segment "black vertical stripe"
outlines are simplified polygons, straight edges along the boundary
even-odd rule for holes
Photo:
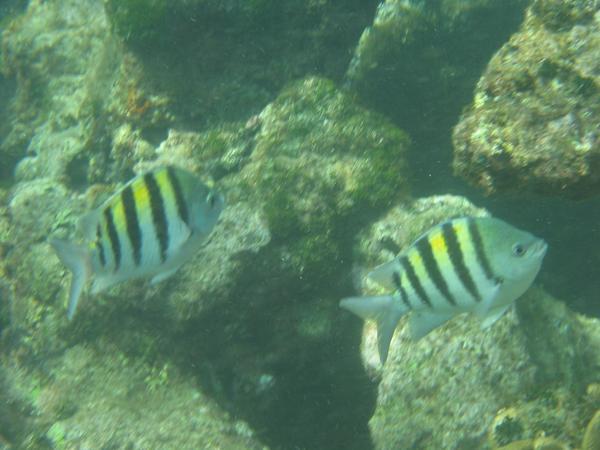
[[[479,302],[483,299],[474,281],[471,273],[465,262],[463,252],[460,246],[457,235],[452,222],[447,222],[442,225],[442,232],[450,260],[454,270],[463,285],[476,301]]]
[[[471,239],[474,245],[477,260],[480,265],[483,269],[487,279],[495,279],[495,277],[484,249],[483,242],[480,234],[477,225],[473,219],[468,219],[468,228]]]
[[[414,268],[407,257],[404,256],[400,258],[400,262],[414,291],[415,291],[423,303],[432,309],[432,304],[418,278],[415,272]]]
[[[173,189],[175,196],[176,203],[178,214],[180,218],[185,224],[189,226],[189,214],[187,206],[181,185],[175,171],[172,167],[168,167],[167,170],[168,179]]]
[[[140,226],[136,209],[135,201],[131,185],[124,187],[121,193],[121,200],[124,208],[127,233],[133,252],[133,257],[135,265],[139,265],[141,262],[141,249],[142,243]]]
[[[101,225],[99,224],[97,225],[96,234],[96,239],[95,244],[98,251],[100,262],[102,267],[106,267],[106,257],[104,247],[102,241],[102,232]]]
[[[401,299],[406,306],[410,309],[412,309],[412,307],[408,299],[406,291],[402,285],[400,276],[398,272],[397,271],[393,271],[392,276],[393,281],[395,285],[400,293]]]
[[[429,235],[427,235],[418,240],[415,246],[423,262],[426,272],[437,288],[451,305],[456,305],[456,300],[450,291],[447,283],[434,256],[432,247],[429,239]]]
[[[144,177],[144,181],[148,190],[154,228],[156,235],[158,239],[160,248],[161,262],[165,262],[169,241],[168,226],[164,202],[159,186],[154,177],[154,173],[147,173]]]
[[[114,222],[111,207],[107,207],[104,211],[104,216],[106,223],[106,227],[108,232],[108,236],[111,243],[111,247],[113,252],[115,264],[114,270],[116,271],[119,269],[121,261],[121,246],[119,238]]]

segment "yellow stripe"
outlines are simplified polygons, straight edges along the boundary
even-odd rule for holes
[[[474,246],[471,240],[466,219],[461,219],[453,222],[453,228],[457,237],[458,242],[464,259],[465,265],[469,268],[477,262],[474,259],[475,255],[475,251]]]
[[[132,188],[134,200],[138,214],[149,210],[150,204],[149,193],[145,184],[143,181],[143,178],[139,178],[132,184]]]
[[[113,215],[113,219],[117,232],[121,235],[127,232],[126,229],[126,222],[124,206],[120,195],[116,195],[116,200],[111,206],[111,210]]]
[[[174,204],[175,200],[175,196],[173,188],[169,180],[166,168],[162,168],[154,173],[154,177],[157,183],[164,201],[165,203],[165,207],[169,208]]]
[[[432,234],[428,236],[429,242],[432,248],[433,254],[438,266],[441,273],[445,277],[445,272],[452,269],[452,265],[450,259],[446,242],[441,229],[436,229]]]
[[[419,280],[422,286],[425,288],[425,283],[431,282],[429,276],[422,259],[417,250],[414,248],[409,252],[408,258],[410,262],[414,269],[415,273]]]
[[[445,240],[441,231],[440,230],[436,230],[428,236],[429,241],[433,251],[434,255],[436,255],[440,252],[447,253],[447,249]]]

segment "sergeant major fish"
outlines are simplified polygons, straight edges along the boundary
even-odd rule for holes
[[[173,275],[181,265],[193,256],[214,227],[224,206],[224,199],[219,193],[205,185],[193,173],[174,167],[163,167],[136,177],[106,201],[102,206],[81,218],[79,227],[87,244],[81,245],[57,239],[49,240],[60,260],[73,274],[68,303],[68,319],[72,319],[82,292],[89,279],[93,277],[90,293],[95,294],[119,282],[140,277],[152,277],[151,283],[157,283]]]
[[[529,288],[538,272],[547,249],[545,241],[495,218],[459,218],[437,225],[416,240],[414,244],[391,261],[374,269],[367,277],[395,292],[389,295],[369,297],[355,297],[343,299],[339,305],[362,318],[376,320],[377,325],[379,357],[383,364],[386,360],[390,342],[399,319],[405,314],[411,312],[410,321],[411,336],[417,340],[456,315],[467,312],[473,313],[482,319],[482,328],[486,328],[499,319],[509,306]]]

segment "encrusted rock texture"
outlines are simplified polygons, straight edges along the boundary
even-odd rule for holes
[[[525,191],[549,196],[582,199],[599,193],[600,189],[600,15],[597,1],[588,0],[535,0],[529,9],[520,30],[494,55],[479,82],[471,105],[467,108],[454,131],[454,169],[456,173],[489,193]]]
[[[72,0],[13,0],[0,6],[1,47],[0,106],[0,413],[0,447],[31,449],[71,448],[286,449],[490,448],[539,442],[540,433],[565,445],[577,445],[589,422],[587,443],[596,441],[600,343],[597,321],[576,315],[538,288],[485,334],[470,319],[458,318],[418,343],[409,343],[400,325],[385,369],[377,364],[372,327],[338,308],[339,299],[374,287],[362,285],[362,273],[394,255],[432,225],[458,215],[488,214],[463,197],[437,196],[413,200],[410,191],[421,172],[414,161],[450,161],[449,146],[428,146],[437,153],[433,160],[423,144],[449,141],[450,129],[488,57],[517,29],[526,0],[440,1],[354,1]],[[226,209],[206,245],[170,279],[151,287],[144,279],[123,283],[95,296],[84,295],[73,322],[66,319],[65,302],[71,278],[46,241],[50,236],[78,240],[77,221],[137,174],[165,164],[181,166],[212,182],[226,196]],[[524,49],[500,58],[522,56],[529,71],[540,65],[531,84],[551,113],[560,110],[553,132],[570,133],[574,123],[590,137],[595,87],[594,29],[597,19],[591,3],[546,1],[535,1],[519,34]],[[499,82],[493,102],[478,91],[455,134],[456,143],[477,105],[514,104],[505,124],[534,107],[522,91]],[[479,166],[456,156],[481,177],[495,165],[477,158]],[[537,176],[535,164],[520,168],[512,183]],[[528,60],[536,45],[545,45],[546,63]],[[526,139],[535,137],[540,120],[530,121]],[[523,30],[540,33],[527,39]]]

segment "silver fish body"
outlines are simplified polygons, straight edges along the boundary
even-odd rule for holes
[[[135,178],[107,200],[100,208],[82,217],[80,227],[86,242],[81,245],[57,239],[49,240],[60,259],[74,273],[69,296],[68,319],[73,317],[80,296],[89,279],[93,278],[91,293],[95,294],[117,283],[134,278],[152,277],[152,284],[161,281],[172,275],[181,265],[195,254],[214,227],[224,206],[223,196],[200,181],[194,174],[181,169],[168,166],[141,175]]]
[[[419,339],[454,316],[463,313],[474,313],[482,319],[482,327],[486,328],[500,318],[509,306],[529,288],[538,273],[548,245],[541,239],[495,218],[467,218],[456,219],[437,225],[419,238],[405,251],[389,262],[378,267],[368,275],[371,279],[394,292],[389,295],[370,297],[355,297],[343,299],[339,305],[365,319],[375,319],[378,325],[378,348],[381,361],[385,362],[395,327],[402,316],[410,312],[410,322],[411,334],[414,339]]]

